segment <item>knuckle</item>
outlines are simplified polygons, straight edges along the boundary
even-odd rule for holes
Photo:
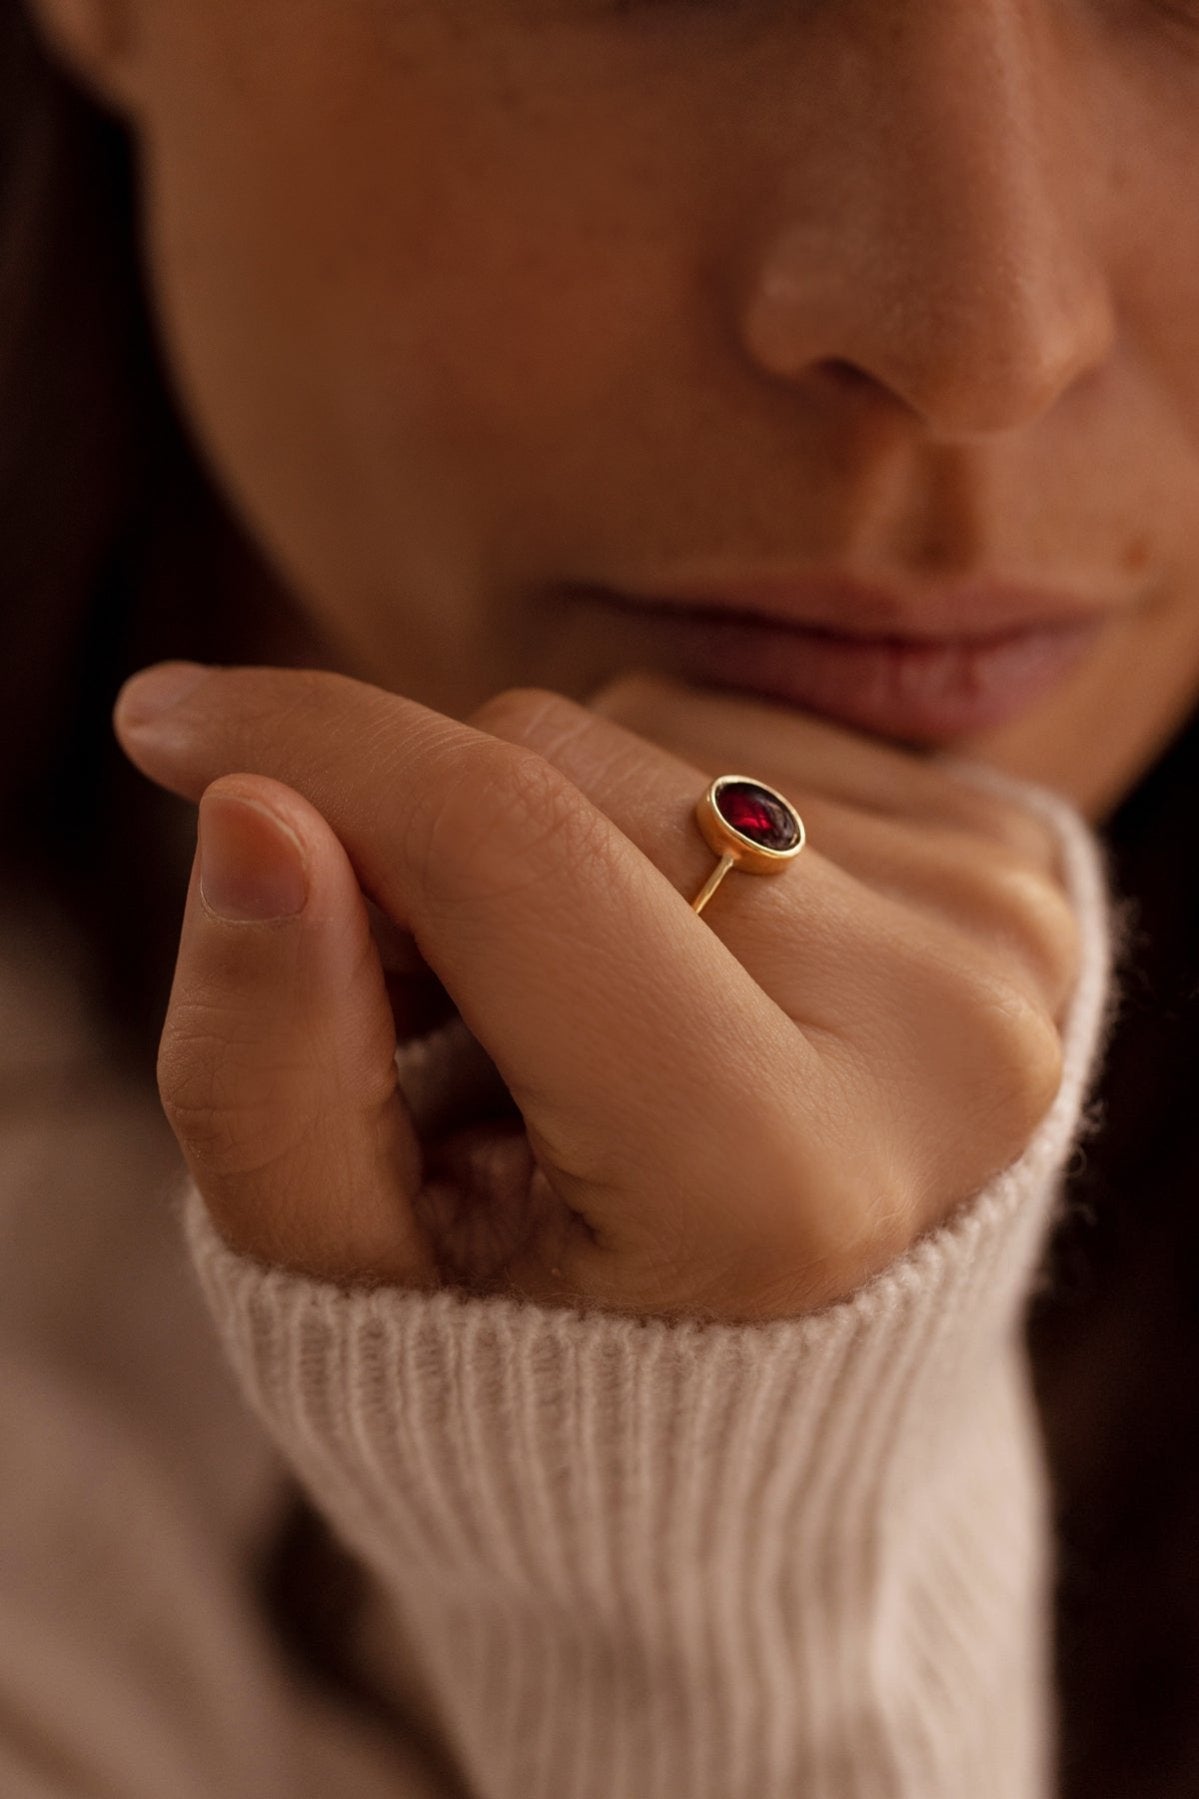
[[[728,1254],[722,1276],[723,1292],[736,1294],[736,1315],[747,1322],[797,1316],[849,1296],[908,1252],[918,1229],[913,1199],[893,1181],[872,1184],[862,1170],[855,1170],[853,1183],[837,1194],[837,1205],[796,1211],[794,1184],[788,1191],[791,1228],[778,1230],[776,1241],[741,1245],[739,1254]]]
[[[753,1141],[774,1148],[761,1165],[759,1227],[728,1247],[736,1263],[736,1285],[747,1313],[764,1318],[793,1316],[850,1295],[909,1250],[918,1227],[918,1195],[892,1145],[857,1143],[855,1152],[843,1156],[827,1147],[809,1178],[797,1178],[797,1169],[813,1170],[812,1122],[789,1102],[763,1123]]]
[[[1060,1032],[1048,1010],[1014,982],[994,972],[976,982],[971,1029],[983,1055],[987,1110],[1006,1149],[1021,1150],[1052,1104],[1060,1088],[1064,1065],[1064,1052]]]
[[[657,724],[679,708],[680,702],[693,701],[694,695],[683,682],[646,668],[623,670],[587,695],[586,706],[591,713],[641,732]]]
[[[471,907],[517,896],[538,884],[565,856],[576,857],[594,849],[600,821],[581,793],[543,757],[530,749],[482,739],[457,751],[451,774],[417,801],[408,823],[407,851],[430,900],[443,907]]]
[[[1072,984],[1078,971],[1081,950],[1079,924],[1068,897],[1058,883],[1020,857],[1004,855],[992,858],[987,877],[989,893],[1004,932],[1027,957],[1044,987],[1056,997]]]
[[[1054,871],[1058,858],[1057,840],[1051,827],[1025,808],[1013,802],[981,791],[971,795],[971,810],[976,828],[997,845],[1009,851],[1022,862],[1046,872]]]
[[[504,690],[488,699],[473,713],[469,722],[473,727],[514,745],[533,748],[543,755],[551,754],[553,749],[594,725],[594,718],[584,707],[554,690],[533,686],[520,686]]]
[[[208,1172],[222,1178],[250,1175],[276,1163],[294,1146],[291,1110],[283,1102],[283,1090],[292,1071],[276,1067],[265,1080],[259,1070],[249,1069],[246,1049],[198,1008],[186,1008],[173,1014],[163,1033],[156,1062],[157,1085],[164,1113],[181,1146]]]
[[[843,1228],[841,1239],[828,1245],[818,1269],[834,1297],[853,1290],[866,1280],[901,1258],[910,1248],[917,1231],[917,1210],[914,1193],[901,1185],[894,1173],[884,1176],[881,1172],[876,1182],[858,1196],[857,1205],[845,1209],[852,1228]]]
[[[803,1297],[804,1307],[826,1304],[849,1295],[908,1251],[918,1228],[915,1194],[907,1190],[890,1158],[886,1167],[855,1165],[831,1200],[806,1214],[802,1239],[794,1248],[785,1265],[780,1262],[772,1277],[767,1270],[764,1289],[776,1305],[781,1296]]]
[[[1064,1070],[1064,1047],[1060,1033],[1051,1017],[1039,1008],[1029,1006],[1020,1035],[1019,1067],[1012,1077],[1017,1102],[1022,1104],[1026,1130],[1036,1126],[1050,1109],[1060,1089]]]

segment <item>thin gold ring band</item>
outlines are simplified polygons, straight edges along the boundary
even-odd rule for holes
[[[695,818],[707,844],[720,860],[690,905],[697,914],[702,912],[726,874],[733,868],[752,874],[779,873],[799,855],[807,841],[803,820],[793,804],[776,790],[753,777],[737,774],[716,776],[696,805]]]

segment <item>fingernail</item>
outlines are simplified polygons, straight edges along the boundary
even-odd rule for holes
[[[191,692],[210,672],[207,666],[191,661],[170,661],[137,673],[126,681],[118,696],[114,712],[123,728],[136,729],[152,723]]]
[[[293,831],[274,814],[248,800],[222,795],[201,799],[199,829],[201,894],[208,907],[222,919],[237,921],[266,921],[293,917],[303,909],[307,898],[307,883],[301,846]]]

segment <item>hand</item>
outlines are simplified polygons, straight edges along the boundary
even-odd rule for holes
[[[151,728],[137,728],[138,678],[123,689],[115,720],[124,750],[154,780],[198,802],[208,885],[223,841],[235,913],[249,877],[291,873],[298,912],[264,921],[220,916],[203,900],[196,860],[158,1065],[162,1103],[219,1231],[236,1248],[323,1279],[422,1286],[450,1283],[539,1301],[742,1322],[795,1314],[852,1292],[1020,1155],[1061,1084],[1060,1024],[1075,981],[1079,943],[1047,824],[917,756],[780,708],[644,675],[618,679],[584,706],[538,688],[501,692],[464,723],[347,677],[311,671],[214,668]],[[461,1016],[460,1043],[492,1072],[502,1107],[478,1099],[423,1125],[396,1085],[397,1008],[380,947],[402,963],[433,972]],[[806,819],[809,847],[780,875],[729,874],[701,917],[689,905],[715,862],[691,816],[714,773],[748,772],[785,792]]]

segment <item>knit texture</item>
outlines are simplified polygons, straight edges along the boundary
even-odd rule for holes
[[[649,1319],[459,1294],[342,1287],[262,1264],[227,1247],[190,1182],[177,1195],[187,1242],[223,1347],[254,1412],[334,1529],[380,1582],[413,1693],[469,1793],[487,1799],[1049,1799],[1053,1786],[1053,1715],[1049,1654],[1051,1557],[1045,1479],[1019,1326],[1109,1018],[1111,935],[1102,848],[1074,810],[1040,789],[994,777],[1055,825],[1082,934],[1082,969],[1064,1031],[1064,1076],[1058,1096],[1020,1160],[854,1296],[801,1318],[748,1326]]]

